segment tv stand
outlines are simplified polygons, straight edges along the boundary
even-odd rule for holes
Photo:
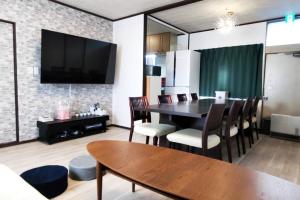
[[[46,142],[49,144],[51,144],[59,142],[83,137],[88,136],[106,131],[106,121],[110,119],[108,115],[100,116],[92,115],[94,116],[78,117],[74,117],[70,119],[64,120],[57,120],[45,122],[37,121],[37,126],[39,129],[39,140]]]

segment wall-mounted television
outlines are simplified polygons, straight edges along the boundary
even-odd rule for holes
[[[116,53],[117,45],[112,43],[95,40],[71,35],[61,33],[47,30],[42,30],[41,68],[41,83],[90,84],[113,84],[114,82],[116,57]]]

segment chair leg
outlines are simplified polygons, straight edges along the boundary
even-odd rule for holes
[[[135,183],[132,183],[132,192],[135,192]]]
[[[238,135],[236,135],[237,146],[238,152],[238,156],[240,157],[241,156],[240,147]]]
[[[172,142],[169,141],[169,145],[168,145],[171,150],[172,148]]]
[[[201,150],[199,151],[199,155],[207,156],[206,155],[206,151],[203,147],[201,152]],[[202,151],[202,155],[201,153]]]
[[[220,141],[219,148],[219,159],[222,160],[222,143]]]
[[[232,163],[232,159],[231,146],[231,140],[228,136],[228,138],[226,138],[227,149],[228,155],[228,160],[231,164]]]
[[[133,141],[132,140],[133,136],[133,128],[130,129],[129,142]]]
[[[193,153],[193,147],[191,146],[189,146],[189,152],[192,153]]]
[[[259,139],[258,126],[256,121],[255,123],[255,127],[257,139],[258,141]]]
[[[251,148],[252,141],[251,138],[251,130],[250,128],[248,135],[249,147]]]
[[[240,133],[241,131],[241,138],[242,144],[243,154],[246,154],[245,142],[244,129],[241,129]]]
[[[253,131],[253,123],[251,123],[250,126],[250,131],[251,143],[254,144],[254,140]]]
[[[158,138],[159,137],[155,136],[153,138],[153,145],[156,146],[157,146],[158,142]]]
[[[146,136],[146,144],[149,144],[149,141],[150,137],[148,136]]]

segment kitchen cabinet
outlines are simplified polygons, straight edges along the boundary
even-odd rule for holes
[[[170,51],[170,33],[163,33],[159,34],[149,35],[147,37],[147,53],[164,53],[168,51]]]

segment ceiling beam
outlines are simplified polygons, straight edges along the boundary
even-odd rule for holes
[[[146,11],[145,10],[145,14],[152,14],[154,13],[163,11],[168,10],[170,9],[179,7],[194,3],[199,2],[204,0],[184,0],[176,3],[170,4],[156,8]]]
[[[176,26],[174,26],[174,25],[162,20],[159,18],[155,17],[151,15],[148,15],[148,18],[154,21],[156,21],[156,22],[168,27],[173,29],[184,34],[189,34],[189,32]]]
[[[163,11],[168,10],[170,9],[179,7],[194,3],[199,2],[204,0],[184,0],[179,2],[166,5],[152,9],[148,10],[133,14],[119,18],[112,20],[115,21],[116,21],[124,19],[135,16],[142,14],[150,15],[154,13]]]
[[[204,0],[185,0],[175,3],[170,4],[152,9],[136,13],[122,17],[114,19],[110,18],[94,13],[77,7],[61,2],[57,0],[47,0],[51,2],[52,2],[68,7],[85,13],[98,17],[111,21],[116,21],[132,17],[143,14],[149,15],[155,13],[155,12],[159,12],[174,8],[175,8],[193,3],[195,3]]]

